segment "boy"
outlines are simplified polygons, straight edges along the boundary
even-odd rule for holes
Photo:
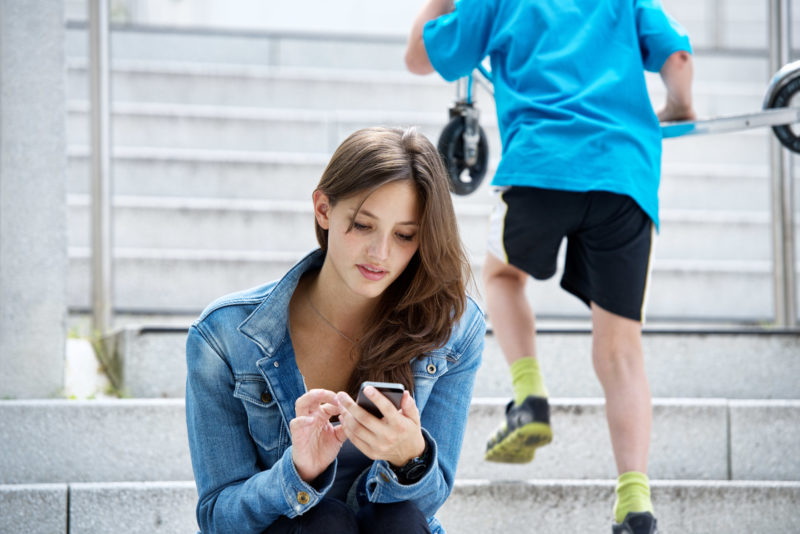
[[[429,0],[414,21],[406,54],[407,67],[417,75],[435,71],[450,81],[469,74],[487,55],[490,59],[503,153],[492,184],[503,191],[491,219],[488,252],[483,271],[488,311],[496,336],[511,369],[514,398],[506,408],[506,421],[487,443],[486,460],[523,463],[532,460],[536,448],[550,443],[549,406],[535,351],[535,318],[523,290],[529,276],[543,280],[555,274],[558,247],[565,236],[568,244],[561,286],[591,308],[594,367],[605,393],[608,424],[618,472],[613,533],[653,534],[657,531],[646,473],[651,423],[651,398],[643,361],[641,333],[654,230],[658,227],[658,187],[660,176],[661,140],[659,121],[695,118],[691,100],[692,63],[690,42],[684,31],[661,8],[659,0],[460,0],[454,7],[452,0]],[[652,111],[643,71],[660,72],[667,90],[667,103],[657,114]]]

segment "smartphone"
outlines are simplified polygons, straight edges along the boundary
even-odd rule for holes
[[[374,387],[392,402],[399,411],[403,394],[405,389],[403,385],[399,383],[377,382],[366,381],[361,384],[357,398],[357,404],[378,418],[382,418],[383,416],[378,408],[364,395],[363,391],[365,387],[370,386]]]

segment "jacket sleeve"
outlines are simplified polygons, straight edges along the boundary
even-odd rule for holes
[[[196,324],[189,329],[186,349],[187,357],[186,412],[188,433],[192,464],[199,496],[196,512],[198,524],[202,533],[260,533],[282,515],[293,517],[304,513],[317,504],[333,483],[336,461],[311,485],[303,481],[297,473],[292,460],[292,450],[289,446],[274,464],[265,469],[259,465],[257,445],[250,436],[246,411],[239,400],[233,396],[235,382],[231,370],[210,336],[206,336]]]
[[[475,376],[481,361],[484,343],[485,323],[482,315],[474,304],[473,313],[468,323],[459,327],[460,342],[456,345],[461,355],[457,362],[452,362],[446,373],[438,378],[421,414],[423,434],[431,449],[432,460],[428,470],[420,480],[413,484],[405,485],[400,483],[386,461],[375,461],[366,476],[366,489],[368,501],[376,502],[412,501],[428,518],[432,517],[448,498],[454,484],[456,468],[462,445],[468,416]]]

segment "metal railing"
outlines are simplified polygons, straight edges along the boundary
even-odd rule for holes
[[[107,0],[89,0],[89,49],[91,129],[91,276],[92,328],[95,334],[102,336],[108,333],[112,327],[113,315],[113,288],[112,275],[113,267],[111,165],[110,68],[109,10]]]
[[[771,202],[773,261],[774,316],[776,325],[785,327],[797,325],[797,295],[794,244],[794,206],[792,152],[785,150],[773,135],[770,140]],[[789,0],[769,0],[769,72],[776,72],[784,65],[788,63],[791,45],[791,21]]]

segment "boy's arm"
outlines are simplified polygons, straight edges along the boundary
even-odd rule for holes
[[[429,21],[454,10],[454,0],[429,0],[419,13],[412,25],[411,33],[409,37],[405,58],[406,65],[410,72],[417,74],[429,74],[435,71],[429,59],[423,40],[423,31],[425,24]]]
[[[658,121],[692,120],[696,117],[692,102],[691,88],[693,76],[693,63],[691,54],[683,50],[672,53],[667,59],[660,70],[660,74],[667,91],[666,103],[662,109],[657,112]]]

